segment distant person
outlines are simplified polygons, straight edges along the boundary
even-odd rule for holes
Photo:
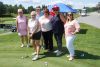
[[[26,39],[27,47],[29,47],[28,43],[27,30],[27,25],[28,21],[27,17],[23,15],[23,10],[22,9],[18,9],[18,15],[16,19],[16,24],[18,35],[20,36],[21,40],[21,47],[24,47],[25,45],[25,41]]]
[[[42,34],[44,42],[44,48],[48,50],[48,51],[52,51],[53,49],[53,38],[52,25],[50,22],[50,21],[52,17],[49,13],[49,10],[48,9],[44,9],[44,15],[39,18],[39,20],[41,27]]]
[[[36,13],[37,12],[33,11],[31,13],[31,19],[29,19],[28,26],[29,31],[29,35],[32,40],[32,44],[34,48],[35,52],[32,54],[35,55],[32,59],[33,60],[37,60],[39,58],[40,46],[40,42],[41,34],[39,21],[36,19]]]
[[[58,56],[62,54],[62,38],[64,31],[64,25],[60,17],[59,10],[60,10],[58,6],[54,6],[52,9],[55,15],[53,17],[50,22],[52,23],[52,26],[53,30],[52,28],[53,32],[57,45],[57,50],[53,52],[56,53],[57,57]]]
[[[80,27],[80,26],[77,20],[75,18],[74,20],[73,13],[69,12],[67,14],[67,19],[65,18],[61,15],[60,15],[64,23],[65,35],[66,42],[66,46],[69,52],[69,55],[66,57],[69,57],[69,60],[73,60],[75,55],[74,47],[73,43],[76,36],[75,35],[78,31],[79,33]]]

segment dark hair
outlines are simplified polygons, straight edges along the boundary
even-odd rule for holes
[[[42,8],[39,6],[35,7],[38,8]]]
[[[72,15],[72,19],[70,20],[74,20],[74,17],[72,12],[70,15]],[[66,15],[66,16],[69,15],[67,12]]]
[[[46,7],[43,12],[46,13],[50,14],[49,13],[49,11]]]

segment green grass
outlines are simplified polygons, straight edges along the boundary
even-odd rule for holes
[[[15,16],[11,17],[0,17],[0,24],[17,24],[15,23],[16,21],[16,20],[12,18],[16,18],[17,14],[12,14]],[[26,17],[30,18],[30,14],[25,14],[25,16],[28,16]]]
[[[5,17],[1,18],[0,16],[0,24],[16,24],[15,21],[15,19],[12,19],[15,17]]]
[[[0,27],[0,34],[6,33],[11,31],[8,29],[1,29]]]
[[[10,34],[8,35],[0,36],[0,67],[46,67],[46,64],[45,66],[44,62],[48,62],[48,67],[100,67],[100,29],[95,28],[88,25],[82,24],[81,25],[81,29],[85,29],[78,34],[77,35],[76,39],[74,45],[75,43],[76,59],[72,61],[68,61],[68,58],[65,56],[68,55],[68,51],[66,49],[65,44],[65,40],[63,37],[63,53],[64,51],[63,55],[62,55],[58,57],[56,57],[56,55],[52,53],[48,53],[44,50],[41,50],[41,57],[40,59],[36,61],[32,61],[32,56],[31,56],[33,49],[31,48],[20,48],[20,43],[19,38],[17,34],[17,33]],[[21,57],[23,56],[26,57],[24,56],[29,55],[29,57],[27,58],[22,59]],[[56,50],[56,44],[54,39],[55,48]],[[83,54],[84,52],[84,57],[81,56],[81,54]]]

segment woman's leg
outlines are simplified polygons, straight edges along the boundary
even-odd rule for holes
[[[29,47],[28,36],[27,35],[23,36],[25,37],[25,42],[26,40],[27,47]]]
[[[42,34],[44,41],[44,45],[45,49],[48,49],[48,37],[47,32],[42,32]]]
[[[48,34],[48,46],[50,51],[53,50],[53,35],[52,31],[49,31]]]
[[[33,61],[38,59],[39,58],[40,46],[40,40],[35,40],[36,50],[36,54],[32,59]]]
[[[35,53],[36,51],[36,49],[35,40],[32,40],[32,43],[33,47]]]
[[[70,54],[70,58],[74,58],[74,53],[75,55],[74,49],[73,40],[74,42],[75,36],[67,36],[66,39],[66,45],[68,50]]]
[[[35,40],[36,50],[37,55],[39,55],[40,49],[40,40]]]
[[[20,36],[21,42],[21,47],[24,47],[24,36]]]
[[[62,39],[63,33],[61,34],[54,34],[55,39],[57,43],[58,50],[61,51],[62,51]]]

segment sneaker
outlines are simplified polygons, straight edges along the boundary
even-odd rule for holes
[[[31,54],[34,55],[32,56],[36,55],[36,52],[35,52]]]
[[[43,49],[45,49],[43,45],[40,47]]]
[[[70,56],[71,55],[67,55],[68,59]]]
[[[56,53],[56,56],[60,56],[62,53],[63,52],[59,51]]]
[[[22,49],[24,46],[24,44],[22,44],[21,47]]]
[[[39,57],[37,54],[36,56],[32,58],[33,61],[37,60]]]
[[[73,57],[71,57],[70,56],[69,61],[71,61],[75,58]]]
[[[27,44],[27,48],[29,48],[29,44]]]
[[[54,53],[56,53],[60,50],[55,50]]]

